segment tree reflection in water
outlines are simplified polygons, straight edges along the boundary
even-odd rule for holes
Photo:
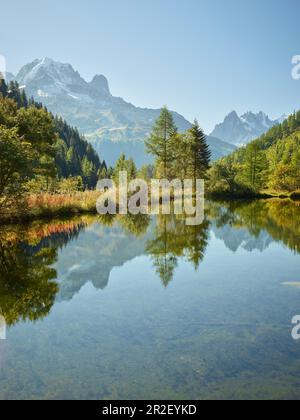
[[[132,216],[111,216],[85,217],[64,221],[55,220],[50,223],[37,222],[27,226],[1,226],[0,231],[0,313],[5,319],[8,327],[20,321],[36,321],[48,315],[60,289],[68,291],[60,297],[64,299],[72,298],[87,281],[91,280],[96,287],[104,288],[108,283],[111,271],[116,266],[120,266],[139,255],[148,254],[163,285],[167,287],[173,279],[180,258],[186,260],[197,270],[204,258],[209,241],[209,234],[211,230],[234,252],[242,245],[249,253],[254,249],[264,250],[272,241],[280,242],[296,253],[300,252],[300,203],[289,200],[262,200],[250,202],[215,202],[207,203],[206,218],[200,226],[188,226],[184,217],[172,215],[152,217],[144,215]],[[59,283],[55,267],[58,257],[58,251],[79,235],[86,227],[92,225],[93,236],[86,232],[82,247],[74,251],[67,260],[66,268],[74,265],[74,254],[78,261],[96,261],[93,272],[89,265],[77,273],[71,272],[71,277],[65,279],[65,284]],[[99,283],[100,274],[105,273],[105,279]],[[105,227],[100,233],[96,230]]]
[[[58,288],[56,281],[57,275],[56,270],[51,266],[56,262],[58,249],[66,245],[71,238],[75,237],[84,226],[83,221],[61,222],[57,221],[49,224],[38,223],[28,226],[13,226],[1,227],[0,232],[0,312],[5,319],[8,326],[12,325],[20,321],[35,321],[48,315],[54,303]]]
[[[175,270],[178,264],[178,259],[182,257],[194,265],[197,270],[204,256],[206,247],[208,243],[209,229],[210,222],[205,219],[204,223],[198,226],[187,226],[185,218],[179,217],[172,215],[169,216],[161,215],[157,217],[157,225],[154,232],[154,236],[153,240],[149,241],[147,245],[146,252],[151,256],[155,268],[164,286],[167,287],[173,278]]]

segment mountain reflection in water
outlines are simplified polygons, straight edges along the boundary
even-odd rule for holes
[[[55,220],[48,223],[38,222],[25,226],[17,225],[0,227],[0,312],[5,318],[8,325],[27,320],[34,321],[47,315],[56,300],[70,300],[87,282],[91,282],[96,289],[104,289],[108,284],[111,272],[114,267],[120,267],[128,261],[145,254],[149,255],[163,286],[167,287],[172,280],[180,257],[186,260],[197,270],[205,257],[205,253],[211,234],[223,241],[227,248],[234,252],[241,248],[250,252],[254,250],[264,251],[275,241],[279,241],[298,254],[300,247],[300,204],[289,200],[262,200],[250,202],[211,202],[207,205],[205,222],[199,226],[187,226],[184,219],[175,215],[151,217],[143,215],[135,216],[118,216],[80,217],[69,220]]]
[[[48,222],[37,222],[27,225],[0,226],[0,315],[6,326],[6,340],[0,340],[0,399],[184,399],[300,398],[299,377],[300,373],[299,344],[291,338],[291,320],[300,310],[299,282],[300,204],[289,200],[261,200],[249,202],[206,202],[205,222],[199,226],[187,226],[182,216],[88,216]]]

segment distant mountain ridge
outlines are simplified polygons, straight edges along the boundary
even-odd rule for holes
[[[235,110],[227,115],[222,123],[217,125],[212,132],[211,135],[219,138],[224,141],[237,146],[242,146],[259,137],[274,126],[282,122],[287,117],[284,116],[277,120],[272,120],[264,113],[262,111],[256,114],[252,112],[248,112],[239,117]]]
[[[135,159],[138,165],[152,162],[152,157],[145,154],[144,141],[149,134],[155,121],[160,113],[160,109],[139,108],[111,94],[108,81],[104,75],[96,75],[91,82],[85,81],[71,65],[57,62],[49,58],[42,58],[23,66],[15,78],[20,85],[24,86],[28,95],[41,102],[53,113],[60,115],[72,125],[77,127],[100,154],[109,164],[113,164],[122,152]],[[217,159],[234,151],[235,147],[217,138],[207,136],[212,151],[213,159]],[[181,133],[191,127],[191,123],[178,113],[173,112],[175,123]],[[13,75],[9,74],[8,80],[12,80]]]

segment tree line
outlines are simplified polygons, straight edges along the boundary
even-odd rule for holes
[[[254,195],[265,191],[284,192],[292,192],[300,190],[300,111],[293,114],[281,124],[276,125],[259,138],[253,141],[246,146],[239,149],[232,154],[220,160],[213,165],[209,172],[209,181],[208,185],[209,191],[213,194],[227,195],[231,196],[242,195]]]
[[[98,177],[99,171],[105,169],[106,165],[105,161],[101,162],[98,155],[91,145],[80,134],[77,129],[72,127],[64,120],[61,117],[55,116],[46,109],[42,104],[35,101],[32,98],[28,99],[24,90],[19,87],[18,83],[13,81],[6,85],[5,80],[0,80],[0,97],[4,100],[10,99],[14,101],[16,105],[14,111],[11,107],[11,117],[16,116],[16,112],[22,112],[27,115],[30,114],[42,115],[42,110],[52,121],[52,125],[51,129],[57,134],[58,138],[54,146],[55,158],[54,162],[57,170],[57,176],[60,178],[67,178],[71,176],[81,176],[85,187],[91,188],[95,187]]]
[[[53,116],[43,105],[36,102],[32,99],[28,99],[25,93],[15,81],[7,85],[4,80],[0,80],[0,211],[13,209],[17,210],[17,204],[22,207],[22,198],[25,192],[67,192],[95,188],[101,171],[106,170],[106,163],[101,161],[91,145],[80,135],[77,129],[71,127],[61,118]]]
[[[117,184],[119,171],[127,171],[129,180],[131,180],[137,177],[147,180],[152,178],[172,180],[173,179],[206,179],[208,169],[210,168],[211,152],[206,141],[206,137],[203,131],[196,120],[192,127],[184,133],[179,133],[174,121],[172,113],[165,107],[164,107],[154,125],[151,133],[145,142],[146,152],[154,157],[154,165],[146,165],[138,170],[133,160],[127,159],[123,153],[119,158],[112,173],[112,177]]]

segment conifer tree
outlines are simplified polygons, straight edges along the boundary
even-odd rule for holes
[[[83,180],[86,188],[92,188],[96,185],[98,178],[98,172],[94,164],[88,160],[89,159],[85,156],[82,162],[82,166]]]
[[[6,83],[4,79],[0,77],[0,98],[4,98],[8,95],[7,94],[8,89]]]
[[[263,185],[263,171],[267,169],[268,163],[265,154],[261,151],[257,142],[252,142],[246,150],[245,155],[245,163],[244,163],[242,179],[245,181],[245,184],[251,187],[255,190],[259,190]]]
[[[67,162],[69,170],[69,172],[71,176],[75,176],[77,171],[78,166],[80,165],[78,156],[74,148],[75,147],[70,147],[70,149],[68,150],[66,158],[67,158]],[[83,165],[82,166],[83,168]]]
[[[119,183],[119,173],[126,170],[126,158],[125,154],[121,154],[121,155],[117,161],[113,172],[113,179],[116,185],[120,184]]]
[[[116,185],[120,184],[119,183],[119,173],[123,171],[127,171],[127,181],[129,182],[134,179],[137,175],[137,171],[136,166],[133,160],[134,159],[131,159],[127,160],[125,155],[123,153],[117,161],[113,172],[113,179]]]
[[[145,141],[146,149],[147,153],[154,155],[156,159],[156,164],[157,168],[163,167],[163,174],[164,178],[169,178],[170,174],[170,164],[172,161],[172,139],[177,133],[177,128],[176,128],[172,114],[165,106],[161,112],[161,113],[154,126],[151,134],[149,138]]]
[[[126,163],[126,168],[128,176],[128,180],[129,182],[134,179],[136,178],[137,174],[137,169],[134,161],[131,157]]]
[[[27,108],[28,108],[28,103],[27,96],[24,90],[21,91],[21,96],[20,100],[21,98],[22,107]]]
[[[210,167],[211,153],[210,149],[207,143],[205,134],[198,124],[197,120],[195,120],[194,124],[187,134],[189,145],[189,149],[187,158],[190,168],[189,173],[190,171],[194,179],[194,180],[206,177],[206,173]]]

